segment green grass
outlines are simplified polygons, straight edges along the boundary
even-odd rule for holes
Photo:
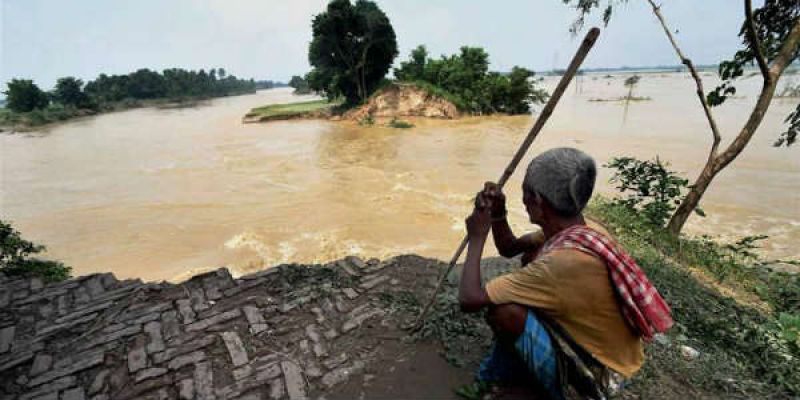
[[[312,112],[326,110],[341,104],[337,102],[330,102],[327,100],[315,100],[303,102],[280,104],[276,104],[253,108],[246,116],[247,118],[268,119],[290,118]]]

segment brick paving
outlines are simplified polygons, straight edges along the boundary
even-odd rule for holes
[[[398,259],[364,261],[353,256],[322,266],[283,265],[236,279],[224,268],[200,275],[180,284],[144,283],[138,280],[118,280],[110,273],[85,276],[54,284],[45,284],[39,279],[9,277],[0,273],[0,399],[300,399],[323,392],[361,373],[370,364],[369,349],[363,339],[365,326],[378,327],[379,332],[399,324],[377,299],[380,292],[404,289],[395,280]]]

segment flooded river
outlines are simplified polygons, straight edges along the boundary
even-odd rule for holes
[[[453,121],[414,121],[417,127],[405,130],[323,121],[293,121],[243,125],[240,118],[253,106],[308,99],[292,95],[288,89],[275,89],[251,95],[217,99],[191,109],[137,109],[73,121],[42,132],[27,134],[0,134],[0,218],[11,220],[25,237],[48,246],[48,256],[72,265],[76,274],[113,270],[118,277],[138,277],[148,280],[181,280],[195,273],[225,265],[238,274],[285,262],[323,262],[351,254],[375,258],[411,252],[447,260],[463,235],[463,219],[470,210],[470,197],[487,180],[496,179],[533,122],[529,116],[470,118]],[[645,74],[633,94],[653,99],[630,104],[626,114],[622,103],[588,101],[625,95],[624,76],[583,76],[567,93],[530,154],[555,146],[573,146],[588,152],[602,164],[614,155],[659,156],[693,179],[705,160],[710,137],[690,79],[678,74]],[[770,257],[798,257],[795,245],[800,238],[800,163],[796,149],[778,149],[770,146],[796,101],[776,100],[750,146],[713,184],[703,202],[708,218],[691,217],[688,232],[732,239],[759,232],[771,236],[764,249]],[[752,78],[740,84],[740,96],[715,111],[725,137],[730,139],[748,115],[759,82]],[[529,228],[520,201],[521,172],[509,181],[510,219],[518,234]],[[600,193],[614,193],[604,169],[597,184]],[[552,89],[556,82],[549,78],[544,85]]]

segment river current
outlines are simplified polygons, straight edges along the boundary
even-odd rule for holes
[[[240,119],[251,107],[312,98],[292,95],[289,89],[275,89],[248,95],[212,100],[190,109],[135,109],[76,120],[38,132],[0,135],[0,219],[11,220],[26,238],[48,246],[47,256],[72,265],[76,275],[110,270],[119,277],[179,281],[197,273],[226,265],[237,275],[286,262],[308,263],[328,261],[352,254],[380,258],[409,252],[448,260],[464,233],[463,220],[471,209],[470,198],[486,180],[496,180],[532,124],[532,116],[468,117],[453,121],[414,120],[415,128],[403,129],[314,120],[243,124]],[[659,157],[693,180],[705,161],[711,138],[690,79],[681,73],[645,74],[633,93],[652,100],[629,103],[589,101],[625,96],[624,75],[586,75],[573,83],[507,188],[511,223],[517,234],[531,229],[521,204],[520,186],[524,167],[533,155],[555,146],[571,146],[585,150],[602,165],[615,155],[632,155],[642,158]],[[769,234],[763,252],[769,258],[797,258],[800,235],[800,161],[794,148],[772,148],[785,117],[797,103],[796,99],[776,99],[747,150],[714,181],[702,204],[708,217],[691,217],[686,232],[731,240],[750,234]],[[714,110],[727,144],[746,119],[759,87],[756,78],[740,83],[738,97]],[[615,192],[605,168],[598,177],[597,192],[610,195]],[[552,90],[556,81],[549,77],[542,83]],[[714,76],[705,76],[707,86],[714,85]]]

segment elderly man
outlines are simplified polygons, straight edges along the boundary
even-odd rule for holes
[[[542,393],[556,399],[564,397],[564,387],[571,386],[583,397],[601,398],[605,396],[609,377],[614,372],[628,378],[639,370],[644,360],[642,340],[649,341],[655,332],[663,332],[673,324],[669,308],[633,260],[613,240],[605,229],[581,215],[592,194],[596,177],[596,166],[591,157],[576,149],[557,148],[542,153],[530,162],[523,184],[523,202],[531,222],[542,227],[538,233],[515,237],[506,221],[505,198],[495,185],[490,183],[477,195],[475,209],[466,222],[469,239],[468,252],[460,283],[459,300],[463,312],[476,312],[488,306],[488,321],[495,334],[495,344],[491,354],[482,364],[478,376],[479,380],[493,382],[533,382]],[[481,283],[480,261],[485,241],[491,229],[499,253],[507,258],[523,254],[523,268],[491,280],[484,288]]]

